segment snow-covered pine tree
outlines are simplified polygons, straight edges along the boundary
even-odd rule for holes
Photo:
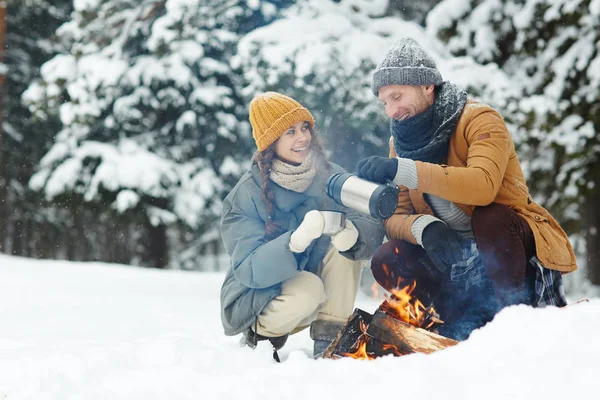
[[[600,75],[600,0],[445,0],[428,15],[427,24],[428,32],[442,40],[455,55],[470,55],[481,63],[497,63],[512,79],[520,94],[505,107],[504,116],[518,127],[519,149],[529,176],[528,183],[538,199],[551,210],[569,232],[585,238],[589,279],[595,284],[600,284],[600,212],[597,205],[600,200]]]
[[[403,36],[411,36],[433,55],[444,78],[470,90],[472,94],[505,103],[504,97],[511,94],[510,83],[495,65],[483,66],[476,63],[469,57],[453,58],[440,42],[427,36],[420,25],[412,21],[406,21],[395,15],[385,17],[390,12],[388,1],[357,0],[342,2],[330,0],[307,0],[289,8],[282,18],[245,36],[238,45],[238,61],[242,68],[247,86],[244,93],[248,99],[258,92],[266,90],[278,90],[296,98],[310,109],[316,119],[317,128],[322,132],[333,161],[353,172],[359,159],[375,154],[388,155],[389,119],[383,114],[383,108],[370,89],[372,71],[393,44]]]
[[[437,4],[442,0],[421,0],[417,1],[411,0],[388,0],[388,9],[387,14],[391,15],[398,14],[405,20],[412,20],[420,24],[424,23],[427,13]]]
[[[241,172],[240,165],[247,161],[251,153],[251,140],[238,93],[239,87],[230,62],[240,35],[275,18],[279,8],[287,1],[243,0],[160,0],[150,1],[128,0],[76,0],[73,19],[58,30],[57,35],[69,50],[46,63],[42,69],[42,80],[30,86],[24,98],[37,115],[60,115],[63,127],[29,183],[33,189],[43,191],[47,198],[70,203],[82,201],[108,215],[102,224],[115,224],[127,217],[128,224],[120,233],[121,241],[133,243],[127,262],[162,267],[168,264],[167,227],[175,227],[173,236],[190,243],[213,222],[220,211],[220,199]]]
[[[37,164],[51,144],[51,132],[58,130],[59,122],[57,118],[46,118],[43,123],[33,118],[29,110],[21,103],[20,94],[24,91],[31,81],[39,77],[40,66],[60,50],[50,40],[58,26],[67,21],[73,8],[71,0],[48,1],[44,0],[21,0],[8,2],[4,60],[7,69],[3,87],[2,113],[0,182],[0,248],[2,252],[28,256],[50,256],[51,249],[56,247],[53,241],[53,235],[42,240],[43,235],[60,229],[60,224],[53,211],[40,207],[39,197],[29,192],[27,187],[28,181]]]
[[[360,154],[380,154],[387,139],[387,126],[382,118],[369,87],[368,73],[374,67],[372,51],[383,46],[379,37],[365,29],[370,14],[381,15],[385,10],[385,3],[372,4],[362,1],[355,2],[315,1],[300,2],[286,11],[284,18],[252,32],[240,40],[238,56],[246,83],[245,93],[247,101],[258,92],[273,90],[282,92],[295,98],[308,107],[316,119],[317,130],[321,132],[328,149],[332,152],[331,159],[348,169],[353,170]],[[365,2],[368,7],[361,7]]]

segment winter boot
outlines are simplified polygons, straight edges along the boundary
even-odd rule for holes
[[[241,342],[242,345],[245,345],[253,349],[256,348],[258,341],[269,341],[273,348],[273,357],[275,361],[280,362],[280,360],[277,351],[283,347],[287,340],[289,335],[287,334],[282,336],[276,337],[267,337],[259,334],[255,332],[249,327],[243,334]]]
[[[326,349],[337,336],[343,327],[344,323],[332,321],[320,320],[315,320],[310,327],[310,337],[314,340],[313,357],[316,358],[321,358]]]

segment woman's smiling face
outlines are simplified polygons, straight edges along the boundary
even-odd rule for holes
[[[293,125],[284,132],[275,143],[275,152],[278,158],[289,163],[298,165],[302,163],[308,154],[312,136],[310,129],[310,123],[303,121]]]

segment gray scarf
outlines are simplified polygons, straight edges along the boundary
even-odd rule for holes
[[[441,164],[446,160],[450,139],[454,131],[467,100],[467,93],[459,89],[454,85],[444,81],[437,91],[434,104],[422,113],[403,121],[391,120],[391,134],[394,139],[394,147],[398,157],[427,162]]]
[[[271,180],[272,180],[280,186],[286,189],[301,193],[305,191],[311,184],[317,172],[316,160],[312,148],[303,162],[299,165],[295,165],[288,163],[276,158],[273,160],[270,175]]]

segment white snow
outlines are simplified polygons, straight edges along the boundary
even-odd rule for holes
[[[600,16],[600,0],[591,0],[589,7],[590,13],[595,16]]]
[[[310,357],[311,343],[306,330],[292,337],[281,351],[283,363],[273,362],[268,346],[261,344],[255,351],[238,346],[239,338],[223,336],[219,314],[219,291],[223,277],[222,273],[207,273],[153,270],[107,264],[33,260],[0,255],[0,399],[14,400],[117,399],[169,400],[188,399],[369,399],[390,398],[415,399],[592,399],[600,388],[599,373],[600,341],[596,339],[600,326],[600,301],[595,297],[588,303],[572,305],[565,309],[535,309],[521,305],[505,309],[489,324],[455,347],[429,355],[417,354],[397,358],[390,356],[373,361],[341,360],[314,360]],[[356,303],[359,308],[372,313],[378,302],[361,295]]]
[[[44,64],[41,68],[41,75],[48,81],[56,81],[61,80],[70,81],[76,73],[77,69],[77,62],[75,56],[60,54]]]
[[[427,30],[430,36],[435,37],[438,30],[451,28],[455,21],[455,20],[459,19],[465,15],[471,10],[472,6],[471,2],[468,0],[446,0],[437,5],[427,14],[426,21]]]
[[[112,207],[120,213],[122,213],[130,209],[135,207],[138,203],[140,199],[140,196],[132,190],[126,190],[128,189],[119,191],[114,202],[113,201]]]
[[[73,5],[75,10],[78,11],[85,11],[91,9],[97,8],[99,4],[99,0],[73,0]]]

